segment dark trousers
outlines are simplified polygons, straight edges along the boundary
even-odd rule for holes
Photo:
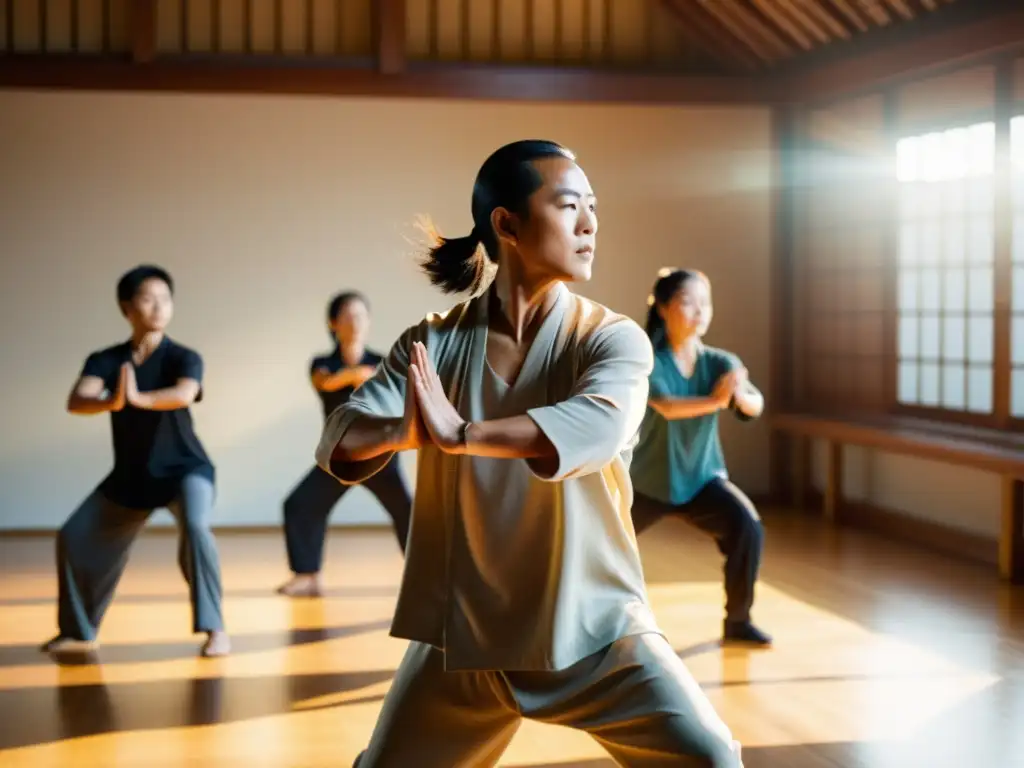
[[[112,501],[97,489],[87,497],[61,528],[57,538],[56,554],[59,586],[58,623],[60,636],[89,641],[93,640],[127,562],[131,545],[153,511],[127,508]],[[214,500],[214,485],[199,474],[183,478],[179,495],[168,507],[176,519],[179,530],[178,560],[181,571],[188,584],[195,632],[223,630],[221,577],[218,553],[209,522]]]
[[[637,493],[632,512],[635,531],[638,536],[665,514],[678,514],[694,526],[714,538],[720,551],[726,558],[724,567],[726,602],[726,620],[740,622],[749,621],[762,554],[764,535],[761,520],[752,502],[738,487],[725,479],[713,479],[688,503],[674,507]]]
[[[284,525],[288,557],[291,570],[297,574],[311,574],[320,572],[328,518],[333,508],[350,488],[318,467],[313,468],[293,490],[284,503]],[[392,520],[399,545],[404,553],[410,522],[411,498],[400,472],[397,460],[393,459],[385,468],[361,484],[378,499]]]

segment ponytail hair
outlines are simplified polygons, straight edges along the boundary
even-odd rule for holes
[[[507,144],[491,154],[479,170],[474,183],[471,204],[473,227],[469,235],[463,237],[447,238],[440,236],[428,222],[423,222],[432,242],[420,265],[432,283],[446,293],[476,292],[483,287],[490,265],[498,263],[499,243],[491,222],[491,215],[496,208],[503,208],[525,221],[528,215],[528,199],[543,185],[543,179],[533,162],[542,158],[560,156],[575,162],[575,154],[553,141],[537,140],[524,140]]]
[[[434,243],[421,263],[422,268],[432,283],[446,293],[476,292],[481,286],[486,272],[486,263],[490,257],[475,229],[468,236],[453,238],[446,238],[440,235],[431,226],[429,233]]]
[[[658,310],[658,306],[655,302],[654,294],[648,296],[648,308],[645,326],[645,330],[652,343],[660,338],[664,332],[664,322]]]
[[[648,308],[645,329],[652,343],[656,344],[664,340],[665,325],[659,309],[669,303],[688,281],[694,279],[704,280],[710,287],[710,281],[704,273],[696,270],[673,268],[662,268],[658,273],[658,277],[647,300]]]

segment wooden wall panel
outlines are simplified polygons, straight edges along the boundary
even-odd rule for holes
[[[0,5],[0,50],[16,53],[124,53],[128,51],[127,34],[127,11],[130,0],[4,0]]]
[[[373,0],[158,0],[157,7],[157,49],[160,54],[258,53],[303,56],[367,57],[373,54],[372,17]],[[132,0],[1,0],[0,5],[0,52],[35,53],[121,54],[128,52],[128,14]]]
[[[868,152],[869,145],[881,146],[881,127],[873,124],[876,112],[870,101],[851,106],[839,105],[806,121],[807,131],[822,141],[805,141],[799,168],[794,245],[798,286],[793,286],[802,327],[795,328],[793,342],[798,362],[797,392],[802,406],[826,409],[882,410],[885,406],[884,372],[885,338],[885,253],[888,222],[884,202],[888,181],[879,174],[884,165]]]

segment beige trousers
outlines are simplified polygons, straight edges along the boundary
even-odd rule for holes
[[[497,765],[523,717],[584,730],[596,739],[619,765],[634,768],[742,768],[739,745],[665,638],[653,633],[624,638],[560,672],[444,672],[443,652],[429,645],[411,643],[388,692],[369,745],[356,762],[357,768],[486,768]]]

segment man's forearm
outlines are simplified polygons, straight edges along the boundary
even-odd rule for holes
[[[358,417],[349,425],[341,439],[335,446],[332,453],[332,461],[345,462],[355,462],[368,460],[384,454],[408,449],[403,434],[403,418],[385,417],[363,415]]]
[[[196,393],[190,388],[183,388],[178,386],[138,393],[133,399],[132,405],[137,408],[145,410],[164,411],[176,410],[189,407],[195,401]]]
[[[513,458],[532,459],[553,457],[557,455],[554,446],[533,419],[526,415],[471,423],[466,428],[464,453],[475,456],[498,458]]]
[[[650,406],[667,420],[679,420],[691,418],[695,418],[716,412],[722,408],[722,403],[717,398],[709,397],[687,397],[683,398],[663,398],[653,399],[649,401]]]
[[[110,412],[115,406],[117,400],[113,396],[87,397],[72,393],[69,397],[66,408],[68,412],[77,415],[92,415]]]
[[[312,379],[314,388],[324,392],[333,392],[348,387],[353,387],[362,383],[363,379],[358,367],[344,368],[336,373],[318,372],[313,374]]]

